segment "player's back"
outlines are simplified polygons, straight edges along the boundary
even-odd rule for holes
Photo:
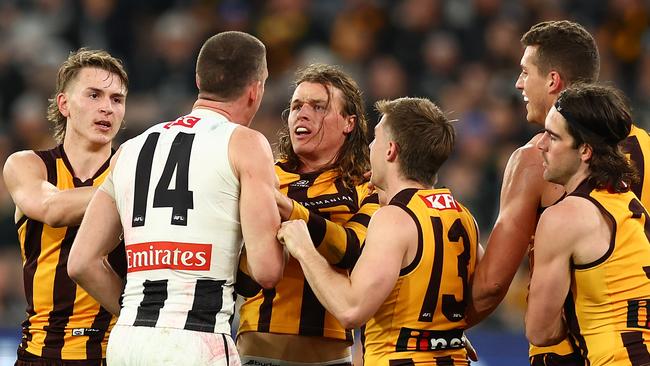
[[[239,219],[239,182],[232,170],[228,156],[228,146],[231,135],[237,126],[219,114],[208,110],[197,109],[173,122],[157,125],[124,144],[113,172],[116,202],[123,226],[128,264],[127,282],[118,325],[125,325],[172,328],[230,334],[229,320],[234,310],[233,282],[242,242],[242,237]]]
[[[469,280],[473,274],[477,262],[478,230],[470,212],[456,201],[448,189],[419,190],[407,189],[400,192],[389,203],[403,208],[414,220],[418,229],[418,250],[413,262],[401,270],[395,287],[367,324],[364,331],[365,364],[379,365],[416,364],[441,365],[467,364],[467,355],[462,338],[467,325],[465,313],[469,294]]]

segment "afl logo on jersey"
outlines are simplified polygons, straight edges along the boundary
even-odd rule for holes
[[[126,246],[126,250],[128,266],[128,272],[133,272],[147,270],[167,269],[196,271],[203,270],[210,270],[212,244],[175,243],[177,242],[150,242],[148,243],[131,244]]]
[[[310,181],[308,180],[303,179],[290,183],[289,185],[290,187],[309,188],[310,186]]]
[[[447,193],[438,193],[425,196],[420,195],[420,197],[425,203],[429,208],[440,210],[445,210],[452,209],[460,212],[461,211],[460,207],[455,200],[451,194]]]

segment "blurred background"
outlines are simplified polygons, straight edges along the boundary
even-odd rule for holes
[[[440,184],[450,187],[477,218],[485,244],[496,216],[503,169],[512,151],[525,142],[541,127],[527,125],[521,93],[514,88],[521,55],[520,36],[532,25],[542,20],[569,19],[582,23],[596,38],[602,57],[601,80],[610,81],[625,91],[633,103],[635,120],[642,128],[650,126],[650,35],[648,31],[650,0],[411,0],[395,1],[381,0],[193,0],[0,0],[0,163],[12,152],[23,149],[47,149],[55,146],[45,116],[47,101],[54,89],[56,71],[69,52],[80,47],[103,48],[124,61],[131,81],[127,102],[126,127],[118,136],[116,145],[158,122],[171,120],[190,111],[196,96],[194,81],[195,57],[203,41],[218,31],[243,30],[258,36],[267,46],[269,75],[264,101],[253,125],[274,143],[292,90],[291,82],[297,67],[313,62],[338,63],[357,80],[365,94],[371,128],[378,120],[372,106],[376,100],[416,95],[432,99],[456,121],[458,141],[454,154],[440,175]],[[13,219],[14,205],[0,181],[0,365],[13,364],[25,307],[19,250]],[[523,314],[528,273],[524,262],[507,298],[494,315],[469,333],[485,365],[521,365],[527,363],[527,347],[523,334]]]

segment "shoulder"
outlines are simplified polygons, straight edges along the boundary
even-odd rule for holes
[[[389,205],[379,208],[372,216],[368,228],[368,238],[374,237],[379,239],[383,242],[397,243],[406,243],[411,242],[414,235],[417,235],[417,227],[412,217],[401,207],[393,205]]]
[[[589,200],[582,197],[572,196],[568,196],[558,203],[547,208],[540,217],[538,228],[558,236],[559,237],[569,237],[581,235],[595,229],[600,222],[599,218],[602,215],[599,208]]]
[[[250,147],[254,146],[265,147],[270,147],[269,143],[265,136],[260,132],[247,127],[241,126],[236,126],[233,131],[231,139],[237,146],[246,146]]]
[[[511,155],[507,165],[506,170],[517,172],[524,175],[524,173],[541,175],[543,168],[542,164],[543,160],[541,152],[536,146],[537,142],[541,137],[541,134],[537,134],[526,144],[516,149]]]
[[[8,157],[5,163],[4,168],[5,174],[7,171],[22,170],[45,169],[45,164],[42,159],[35,151],[29,150],[25,150],[23,151],[19,151],[12,154]]]

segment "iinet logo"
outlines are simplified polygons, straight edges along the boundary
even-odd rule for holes
[[[438,194],[433,194],[425,196],[419,196],[425,203],[428,207],[440,210],[444,210],[453,209],[460,212],[461,211],[460,207],[455,200],[451,194],[445,193]]]
[[[171,242],[151,242],[147,243],[133,244],[127,246],[126,250],[128,265],[128,272],[134,272],[146,270],[164,269],[185,270],[193,270],[197,271],[210,269],[211,259],[211,244],[205,244],[181,243]]]

